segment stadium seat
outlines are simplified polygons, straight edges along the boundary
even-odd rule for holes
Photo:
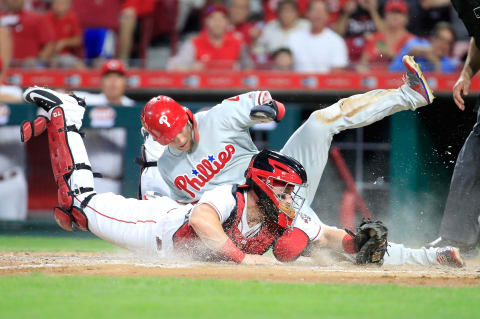
[[[143,17],[140,22],[141,33],[138,45],[139,58],[143,60],[146,58],[148,46],[155,37],[162,35],[168,35],[170,38],[171,55],[175,54],[177,50],[178,38],[178,30],[176,30],[178,14],[178,0],[157,0],[153,14]]]

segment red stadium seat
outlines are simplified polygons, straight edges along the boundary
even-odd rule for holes
[[[140,21],[141,33],[138,45],[139,58],[145,59],[148,47],[154,38],[160,35],[170,35],[171,54],[173,55],[177,52],[178,34],[178,30],[176,30],[178,11],[178,0],[156,0],[155,8],[153,14],[143,17]]]
[[[104,0],[100,1],[96,0],[73,0],[73,4],[72,6],[77,15],[82,28],[103,27],[114,30],[118,30],[119,24],[119,19],[122,0]]]

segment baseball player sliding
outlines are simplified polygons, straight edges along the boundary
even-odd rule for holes
[[[281,120],[285,113],[284,105],[273,100],[268,91],[251,92],[227,99],[207,112],[201,112],[194,115],[186,108],[181,106],[171,98],[164,96],[155,97],[145,105],[141,118],[144,129],[148,132],[143,149],[145,164],[142,173],[140,189],[143,197],[148,196],[146,191],[154,191],[159,194],[168,196],[179,202],[185,203],[197,201],[204,192],[223,184],[243,183],[244,177],[243,173],[251,158],[258,151],[250,137],[248,128],[260,122]],[[300,212],[304,219],[321,226],[309,228],[312,232],[307,232],[310,240],[342,239],[345,234],[342,230],[322,224],[310,206],[315,194],[328,157],[328,153],[333,136],[343,130],[368,125],[398,111],[417,108],[431,103],[434,97],[419,67],[412,57],[406,56],[402,60],[406,68],[406,83],[396,90],[376,90],[343,99],[327,108],[313,112],[309,118],[288,140],[281,152],[298,160],[305,168],[309,181],[308,185],[300,191],[307,201]],[[429,264],[423,252],[416,251],[423,258],[414,258],[422,264]],[[395,260],[399,265],[408,262],[408,253],[403,259]]]
[[[272,246],[275,257],[281,261],[292,261],[309,248],[326,247],[350,254],[356,254],[356,263],[382,263],[387,249],[386,229],[381,223],[367,222],[360,226],[357,234],[348,234],[342,230],[324,225],[311,210],[300,211],[304,205],[308,173],[299,162],[284,154],[268,151],[263,151],[254,156],[250,154],[246,168],[239,168],[246,177],[246,182],[241,185],[222,185],[203,192],[195,206],[191,204],[182,205],[167,197],[159,197],[144,201],[126,198],[112,193],[95,194],[90,164],[79,132],[84,112],[83,101],[75,97],[40,88],[29,88],[24,95],[25,100],[36,104],[48,111],[48,122],[46,126],[49,135],[50,151],[55,178],[59,187],[59,206],[55,211],[56,220],[64,229],[72,230],[72,222],[82,229],[90,231],[100,237],[124,248],[168,255],[174,250],[183,250],[196,254],[200,251],[240,263],[273,263],[273,258],[259,256]],[[389,243],[385,264],[420,264],[425,265],[440,264],[461,267],[463,263],[456,249],[409,249],[397,244]],[[213,170],[221,170],[237,155],[236,144],[224,145],[225,150],[218,154],[218,158],[211,161]],[[322,114],[326,123],[337,118],[333,114]],[[32,136],[32,132],[24,131],[23,136],[26,141]],[[185,149],[186,142],[181,142],[176,149]],[[197,248],[199,241],[206,250]],[[178,136],[174,135],[173,142],[179,141]],[[173,125],[166,114],[168,125]],[[354,107],[350,116],[356,116]],[[268,112],[255,110],[261,114]],[[207,162],[201,162],[208,168]],[[181,130],[185,131],[185,123]]]
[[[163,195],[171,196],[175,200],[183,203],[196,202],[203,192],[223,184],[241,183],[244,178],[243,174],[252,156],[258,152],[250,136],[248,129],[259,122],[272,121],[280,121],[286,112],[283,104],[273,100],[268,91],[255,91],[227,99],[207,112],[201,112],[194,115],[169,97],[161,96],[151,99],[145,106],[141,116],[143,126],[150,136],[144,144],[148,162],[158,159],[157,169],[150,167],[144,170],[142,176],[142,193],[153,190]],[[406,84],[395,90],[376,90],[342,99],[329,107],[313,112],[308,119],[287,141],[281,152],[296,159],[305,167],[309,181],[305,196],[308,205],[312,202],[327,160],[333,135],[347,129],[362,127],[402,110],[413,110],[431,103],[434,97],[418,66],[411,57],[405,55],[403,62],[406,68]]]

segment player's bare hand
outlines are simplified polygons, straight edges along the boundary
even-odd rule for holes
[[[471,83],[470,79],[461,75],[455,84],[453,88],[453,98],[456,104],[460,110],[464,111],[465,109],[465,103],[463,97],[464,96],[468,96]]]
[[[243,260],[241,264],[246,265],[277,265],[282,263],[278,262],[275,258],[270,256],[256,255],[247,254]]]

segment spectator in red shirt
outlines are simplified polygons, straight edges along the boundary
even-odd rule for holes
[[[207,7],[204,13],[204,27],[200,34],[185,43],[181,48],[178,54],[170,59],[166,67],[171,70],[202,70],[206,69],[210,70],[214,69],[223,70],[235,68],[242,64],[246,66],[248,58],[243,41],[230,32],[228,32],[229,22],[227,8],[221,5],[216,4]]]
[[[379,32],[375,33],[368,39],[361,57],[361,62],[357,68],[358,71],[365,72],[369,70],[373,67],[383,69],[387,68],[389,64],[407,42],[415,36],[406,29],[408,22],[408,8],[406,3],[401,0],[389,0],[385,6],[385,27],[384,32]]]
[[[23,10],[24,0],[6,0],[7,12],[1,15],[0,20],[0,37],[0,43],[9,43],[10,40],[12,45],[2,45],[0,48],[2,58],[6,64],[12,61],[13,65],[28,67],[42,67],[48,64],[54,50],[54,30],[48,19],[41,15]],[[5,28],[9,29],[11,40],[6,36]]]
[[[71,0],[53,0],[52,5],[52,10],[47,13],[46,17],[55,27],[55,48],[54,46],[55,55],[52,60],[51,66],[54,67],[77,68],[83,68],[84,66],[83,62],[76,55],[78,54],[82,44],[82,32],[76,14],[71,9]]]

